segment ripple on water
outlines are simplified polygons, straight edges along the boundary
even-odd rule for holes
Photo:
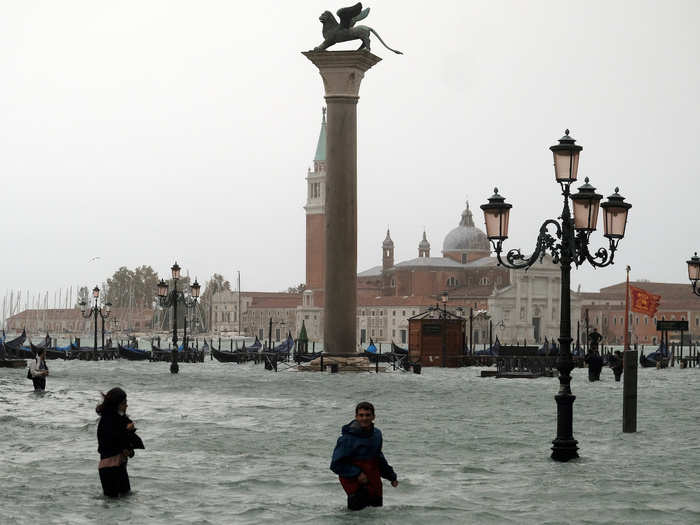
[[[178,376],[169,375],[167,363],[53,362],[46,395],[35,396],[21,370],[0,369],[0,464],[2,523],[50,522],[55,523],[274,523],[352,524],[383,523],[419,524],[432,523],[700,523],[699,491],[700,447],[697,437],[700,426],[696,412],[678,399],[695,400],[700,392],[700,376],[695,369],[639,370],[639,433],[621,434],[621,383],[615,383],[606,369],[600,383],[587,383],[584,370],[574,370],[574,429],[582,458],[562,465],[548,459],[556,423],[556,379],[502,381],[478,378],[479,369],[424,369],[423,374],[351,374],[271,373],[252,365],[182,364]],[[402,480],[397,490],[385,485],[385,507],[356,513],[345,511],[345,495],[327,465],[340,427],[352,418],[354,405],[364,398],[376,403],[378,425],[384,433],[384,452]],[[117,501],[102,498],[97,471],[95,406],[102,392],[119,385],[128,392],[130,414],[147,446],[128,463],[134,494]]]

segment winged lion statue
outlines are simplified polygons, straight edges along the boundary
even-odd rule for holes
[[[400,54],[404,54],[402,52],[391,48],[385,43],[377,32],[369,26],[355,25],[358,21],[362,20],[368,16],[370,8],[363,9],[360,2],[350,7],[341,8],[336,12],[340,20],[339,23],[330,11],[326,11],[320,15],[319,19],[323,25],[322,33],[324,38],[323,42],[313,50],[316,51],[322,51],[337,43],[359,39],[363,42],[357,51],[364,49],[370,51],[370,33],[374,34],[386,48],[395,53]]]

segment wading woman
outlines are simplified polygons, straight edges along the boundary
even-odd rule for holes
[[[116,497],[128,494],[130,490],[130,484],[127,469],[128,458],[134,456],[134,448],[144,448],[142,441],[135,433],[134,425],[126,415],[127,403],[126,393],[121,388],[115,387],[106,394],[102,394],[104,400],[96,408],[96,412],[101,416],[99,422],[97,430],[98,448],[100,459],[98,469],[104,495],[110,497]]]

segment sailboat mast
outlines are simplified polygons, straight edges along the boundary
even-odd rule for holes
[[[237,274],[238,300],[238,307],[237,311],[238,323],[238,335],[240,338],[241,334],[241,293],[240,274],[240,270],[238,270]]]

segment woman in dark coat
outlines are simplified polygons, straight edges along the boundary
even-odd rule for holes
[[[103,402],[96,407],[96,411],[101,417],[97,428],[98,450],[100,457],[98,468],[100,479],[105,496],[114,497],[128,494],[130,490],[130,484],[126,466],[129,457],[133,457],[135,448],[144,448],[140,439],[135,433],[134,425],[126,415],[127,402],[125,393],[121,388],[115,387],[106,394],[103,394]]]

